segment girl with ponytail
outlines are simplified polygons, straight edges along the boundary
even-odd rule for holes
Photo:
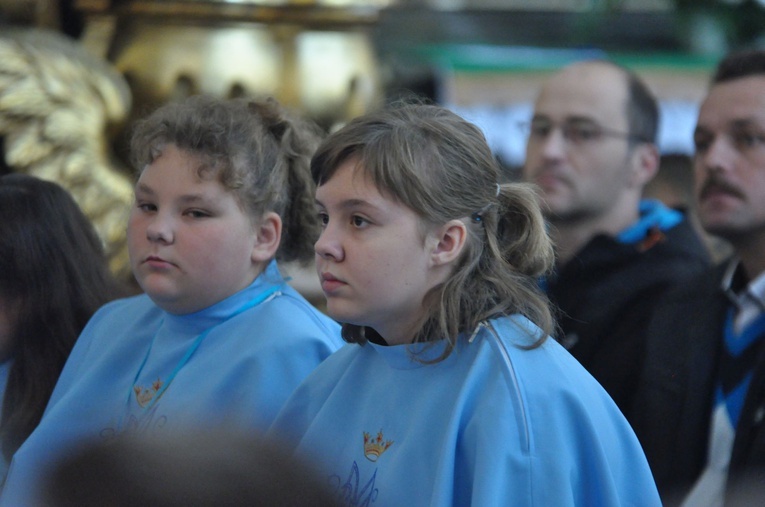
[[[660,505],[647,462],[629,425],[602,387],[550,336],[554,323],[552,311],[537,282],[553,266],[553,253],[534,188],[523,183],[501,183],[498,165],[479,128],[438,105],[400,104],[360,117],[326,138],[311,161],[318,213],[324,228],[315,246],[317,268],[327,301],[327,312],[342,324],[343,338],[351,343],[326,360],[296,390],[272,426],[272,434],[281,436],[298,457],[314,460],[342,505],[417,506],[523,506]]]

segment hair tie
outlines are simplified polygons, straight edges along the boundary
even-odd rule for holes
[[[493,205],[495,203],[490,203],[485,206],[479,210],[471,214],[471,220],[475,223],[480,223],[482,222],[484,213],[488,211]]]
[[[470,216],[470,220],[478,224],[483,223],[483,214],[487,212],[488,210],[495,204],[491,202],[485,206],[477,211],[473,212]],[[502,192],[502,188],[498,183],[494,183],[497,187],[497,192],[495,197],[499,197],[500,192]]]
[[[494,203],[489,203],[479,210],[471,214],[471,220],[475,223],[481,223],[483,218],[484,213],[489,210]],[[496,187],[496,192],[495,197],[499,196],[501,191],[501,187],[499,183],[495,183]]]

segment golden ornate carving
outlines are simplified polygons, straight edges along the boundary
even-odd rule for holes
[[[75,42],[60,34],[32,29],[6,29],[0,35],[0,134],[4,140],[5,164],[14,170],[57,182],[69,190],[89,217],[104,240],[115,272],[122,275],[129,271],[127,256],[124,248],[126,215],[132,200],[132,183],[110,155],[109,130],[126,118],[130,109],[130,92],[124,79],[107,64],[89,55]]]
[[[166,101],[196,93],[207,93],[220,96],[245,96],[270,95],[286,105],[298,109],[328,127],[347,120],[377,105],[382,97],[379,66],[368,30],[377,21],[380,9],[391,0],[368,0],[364,2],[344,0],[198,1],[191,0],[157,1],[132,0],[107,4],[80,1],[79,5],[85,14],[86,26],[83,42],[94,52],[105,55],[128,80],[134,97],[134,112],[138,115]],[[93,31],[114,25],[113,37],[108,47],[104,47],[104,35],[92,35]]]

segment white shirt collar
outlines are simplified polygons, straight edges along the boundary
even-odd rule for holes
[[[740,260],[734,257],[728,265],[721,282],[721,288],[731,302],[737,307],[738,311],[735,320],[735,328],[738,331],[750,323],[759,315],[765,312],[765,272],[761,273],[747,284],[747,286],[736,292],[732,286],[737,271],[740,266]]]

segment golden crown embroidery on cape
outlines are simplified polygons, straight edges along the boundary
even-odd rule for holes
[[[145,407],[153,399],[157,392],[161,389],[163,383],[159,378],[156,381],[152,383],[151,387],[144,388],[136,384],[133,389],[136,396],[136,399],[140,407]]]
[[[391,440],[384,441],[382,430],[380,430],[375,438],[372,438],[370,434],[366,432],[363,432],[364,450],[365,457],[372,462],[376,462],[381,455],[395,442]]]

